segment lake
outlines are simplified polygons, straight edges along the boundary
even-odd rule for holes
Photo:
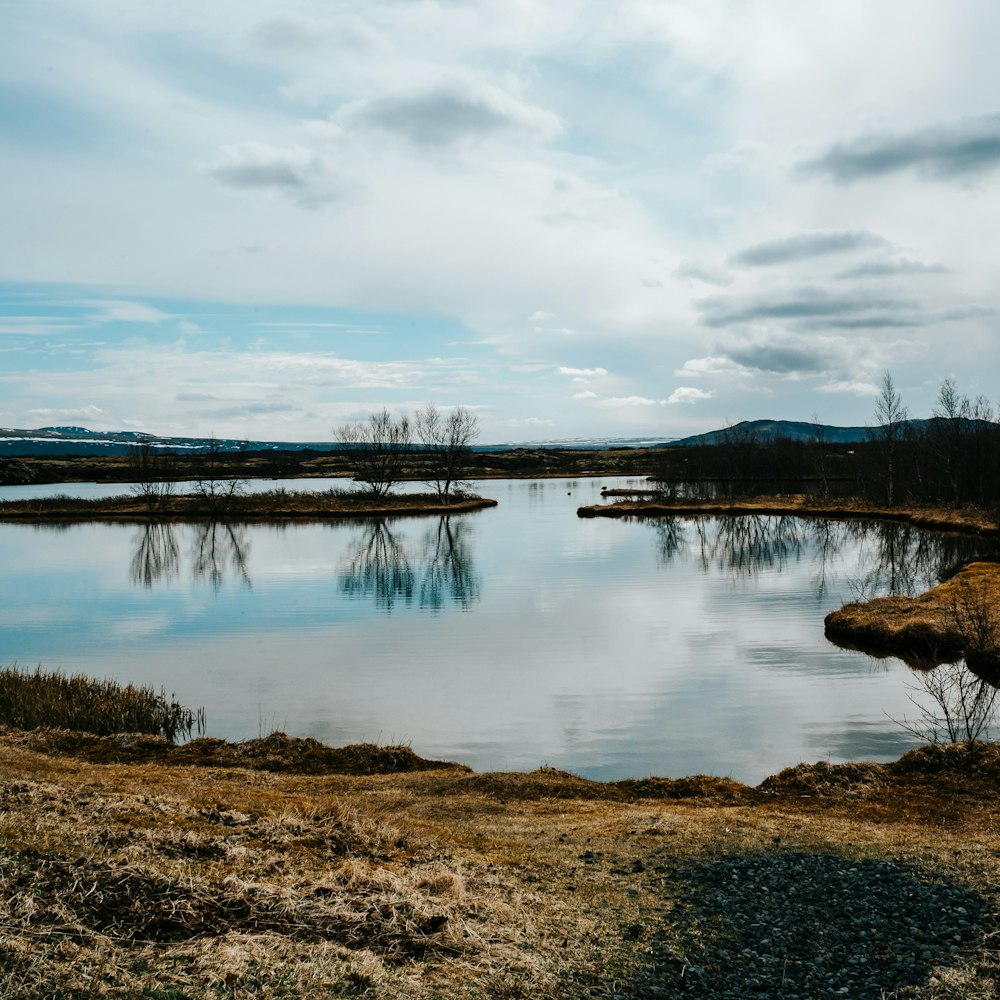
[[[902,664],[837,649],[823,635],[824,614],[859,595],[918,592],[935,583],[941,569],[973,554],[972,541],[923,533],[899,525],[767,517],[634,521],[577,518],[576,507],[600,501],[600,487],[643,486],[641,480],[499,480],[476,484],[499,507],[451,518],[267,526],[90,524],[49,526],[0,524],[0,664],[55,669],[165,688],[191,707],[205,706],[209,735],[241,740],[278,729],[328,742],[407,742],[422,756],[461,761],[479,770],[529,770],[545,764],[596,779],[710,773],[751,783],[801,760],[893,759],[916,742],[895,720],[913,716],[914,674]],[[125,491],[122,487],[77,485],[0,488],[0,497],[61,493],[94,496]],[[343,487],[343,480],[286,482],[289,489]]]

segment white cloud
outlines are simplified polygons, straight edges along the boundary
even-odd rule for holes
[[[559,367],[558,374],[566,376],[587,377],[605,376],[609,373],[604,367],[586,368]]]
[[[710,391],[703,390],[699,388],[683,386],[675,389],[667,399],[668,405],[679,404],[691,404],[712,398],[714,394]]]
[[[613,397],[608,397],[601,400],[598,405],[610,408],[637,407],[660,406],[665,405],[666,400],[658,400],[642,396],[633,395],[629,396]]]
[[[572,398],[577,399],[594,399],[598,397],[598,394],[591,390],[585,390],[574,394]]]
[[[121,300],[102,300],[83,303],[98,308],[98,313],[92,317],[98,323],[118,322],[140,324],[157,324],[170,318],[169,314],[144,302]]]

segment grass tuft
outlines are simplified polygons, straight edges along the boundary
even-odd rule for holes
[[[159,735],[170,741],[191,736],[195,729],[200,733],[204,731],[204,713],[200,709],[197,713],[177,702],[173,695],[168,699],[164,690],[157,693],[150,687],[123,686],[112,680],[99,680],[80,675],[66,675],[37,668],[33,673],[23,671],[16,666],[0,669],[0,723],[14,728],[28,730],[44,727],[73,730],[102,736],[120,733],[141,733]]]

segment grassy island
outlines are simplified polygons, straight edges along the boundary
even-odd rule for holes
[[[816,497],[798,494],[785,496],[762,496],[734,499],[661,499],[645,495],[635,496],[635,491],[608,491],[605,496],[622,498],[613,503],[579,507],[577,513],[579,517],[647,518],[707,515],[711,516],[772,515],[848,519],[865,519],[888,520],[908,524],[921,529],[969,533],[986,536],[1000,536],[1000,524],[994,514],[974,508],[955,508],[937,505],[888,506],[861,499],[824,500]]]
[[[402,494],[376,498],[361,492],[292,492],[276,490],[263,493],[234,495],[225,499],[225,504],[199,495],[170,496],[153,503],[143,497],[123,496],[101,499],[79,499],[59,496],[29,500],[0,502],[0,521],[39,522],[108,521],[123,522],[233,520],[245,523],[293,520],[313,520],[460,514],[496,506],[496,500],[476,496],[456,495],[445,502],[436,494]]]
[[[853,955],[870,953],[891,996],[937,1000],[996,996],[1000,959],[993,944],[998,912],[995,886],[1000,746],[917,748],[891,764],[800,765],[752,788],[721,778],[655,779],[600,784],[546,768],[527,774],[476,774],[461,766],[422,760],[406,748],[330,748],[278,734],[239,745],[200,739],[176,748],[159,736],[87,736],[62,730],[0,730],[0,995],[11,998],[139,996],[169,1000],[233,997],[587,998],[688,995],[691,977],[751,973],[755,967],[720,968],[733,916],[710,883],[716,870],[774,871],[770,902],[797,919],[809,920],[799,885],[780,874],[812,857],[836,880],[823,905],[825,931],[846,936]],[[874,899],[865,927],[857,927],[851,897],[873,874],[888,880],[909,908],[926,895],[936,908],[906,933],[922,941],[912,963],[899,972],[893,902]]]
[[[1000,680],[1000,563],[980,561],[967,564],[951,578],[915,597],[891,596],[850,603],[828,615],[825,620],[825,631],[828,638],[839,645],[878,655],[894,655],[917,667],[927,668],[964,658],[969,667],[991,680]]]

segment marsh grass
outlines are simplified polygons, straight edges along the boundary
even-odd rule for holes
[[[179,703],[173,694],[168,699],[164,689],[157,693],[150,687],[123,686],[110,679],[99,680],[80,675],[66,675],[37,668],[34,672],[23,671],[16,666],[0,669],[0,723],[17,729],[56,728],[86,732],[101,736],[119,733],[142,733],[162,736],[170,741],[191,736],[196,729],[200,735],[204,730],[204,710],[195,712]]]

